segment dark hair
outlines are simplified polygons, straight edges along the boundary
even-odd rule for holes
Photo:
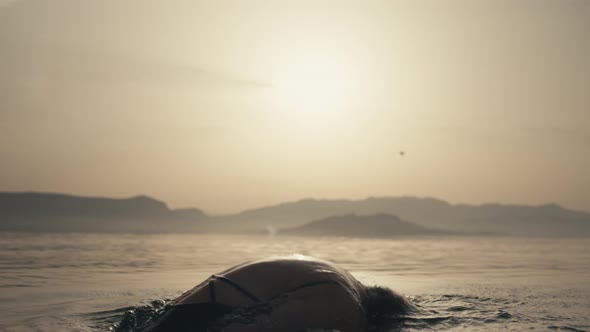
[[[370,287],[366,287],[366,312],[368,321],[370,325],[377,324],[388,318],[399,318],[403,316],[417,312],[418,308],[404,297],[385,287],[375,286]]]

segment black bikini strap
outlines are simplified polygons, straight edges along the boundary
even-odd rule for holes
[[[340,287],[344,286],[340,283],[336,281],[325,280],[323,281],[316,281],[307,283],[293,288],[284,293],[282,293],[270,299],[269,301],[271,301],[284,295],[288,293],[296,292],[297,291],[305,288],[312,287],[320,285],[329,284],[336,285]]]
[[[297,291],[304,288],[311,287],[319,285],[328,284],[332,284],[336,285],[341,286],[341,284],[335,281],[327,280],[323,280],[325,281],[320,281],[310,282],[296,287],[288,291],[291,292]]]
[[[233,287],[239,291],[251,300],[258,303],[262,302],[259,298],[236,283],[230,279],[224,276],[218,275],[213,275],[213,278],[224,282]]]
[[[208,284],[209,288],[210,301],[212,304],[216,304],[216,300],[215,285],[214,286],[215,279],[215,275],[213,275],[210,279]]]

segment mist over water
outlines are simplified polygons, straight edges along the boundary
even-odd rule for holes
[[[170,300],[212,274],[239,263],[263,257],[299,253],[332,261],[349,270],[363,283],[385,285],[407,296],[425,311],[422,315],[390,321],[390,331],[512,330],[519,331],[527,329],[580,331],[589,330],[590,298],[590,239],[533,239],[486,237],[467,237],[380,239],[321,238],[215,235],[172,235],[53,234],[1,233],[0,239],[0,308],[2,315],[0,331],[107,331],[121,321],[127,313],[140,323]],[[134,331],[132,326],[125,331]]]

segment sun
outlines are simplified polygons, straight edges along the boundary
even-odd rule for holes
[[[338,58],[315,54],[314,55],[300,56],[293,57],[283,62],[276,72],[274,83],[278,105],[283,111],[287,112],[289,116],[300,120],[315,121],[328,120],[343,116],[357,106],[357,98],[360,88],[358,84],[359,80],[353,65]]]

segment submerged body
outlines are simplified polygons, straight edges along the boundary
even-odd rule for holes
[[[337,330],[343,332],[358,332],[366,330],[370,320],[376,317],[376,313],[384,310],[394,314],[402,314],[412,307],[402,298],[385,289],[365,287],[348,272],[330,263],[299,255],[290,257],[261,260],[239,265],[211,277],[171,302],[171,306],[147,331],[158,332],[240,331],[303,331],[311,329]]]

